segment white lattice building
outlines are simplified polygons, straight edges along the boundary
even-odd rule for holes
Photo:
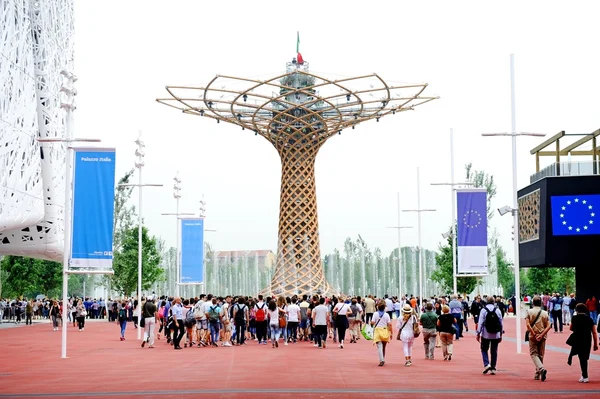
[[[64,137],[65,111],[60,107],[62,96],[60,90],[63,83],[62,70],[73,71],[73,0],[0,0],[0,118],[0,254],[9,254],[61,261],[63,244],[64,172],[64,146],[59,144],[38,145],[37,138]]]

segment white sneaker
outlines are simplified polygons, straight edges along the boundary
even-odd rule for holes
[[[283,344],[286,346],[288,346],[288,342],[287,341]]]
[[[579,382],[582,383],[589,383],[589,378],[580,377]]]

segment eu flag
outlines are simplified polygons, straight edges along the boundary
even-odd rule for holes
[[[596,214],[600,206],[600,195],[583,195],[551,196],[551,205],[552,225],[553,235],[591,235],[600,234],[600,221],[597,220]]]
[[[487,192],[484,190],[466,190],[457,191],[457,214],[458,246],[474,247],[475,246],[487,246]]]

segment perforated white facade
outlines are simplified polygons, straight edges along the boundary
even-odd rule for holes
[[[40,146],[36,139],[64,137],[65,111],[60,107],[63,96],[60,91],[63,81],[62,70],[73,71],[73,0],[36,1],[32,0],[0,0],[0,103],[0,254],[9,254],[61,261],[63,243],[64,173],[65,147],[60,144],[45,144]]]

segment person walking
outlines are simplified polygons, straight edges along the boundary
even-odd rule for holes
[[[477,340],[480,344],[482,355],[483,364],[484,364],[483,374],[491,373],[492,375],[496,374],[497,357],[499,344],[502,340],[502,334],[503,330],[502,323],[502,316],[500,311],[495,305],[495,299],[491,296],[486,297],[487,305],[480,310],[479,321],[477,332]],[[488,356],[488,351],[490,352],[491,360]]]
[[[57,331],[59,326],[59,320],[61,315],[60,312],[60,308],[57,302],[58,301],[52,301],[52,305],[49,312],[52,321],[53,327],[53,331]]]
[[[378,312],[374,313],[370,322],[374,329],[373,340],[378,349],[379,363],[380,368],[385,364],[385,355],[386,347],[390,339],[392,331],[392,322],[389,316],[385,311],[386,305],[382,301],[378,306]]]
[[[269,321],[269,326],[271,334],[271,338],[272,348],[277,348],[279,347],[278,343],[280,336],[281,331],[279,318],[280,314],[280,311],[275,300],[271,299],[268,304],[268,308],[267,312]]]
[[[127,303],[124,299],[118,311],[117,323],[120,325],[120,329],[121,333],[120,340],[123,341],[125,340],[125,334],[127,323],[127,314],[126,309]]]
[[[592,319],[595,325],[596,323],[597,325],[597,312],[598,300],[594,297],[596,296],[593,296],[587,300],[585,304],[589,313],[589,315]]]
[[[582,375],[578,382],[583,383],[589,383],[588,368],[588,362],[591,350],[593,339],[593,350],[598,351],[598,336],[596,326],[588,312],[589,307],[582,303],[578,303],[575,309],[577,313],[571,320],[570,329],[572,333],[566,342],[571,348],[567,364],[572,365],[572,357],[576,355],[579,357],[580,366]]]
[[[154,348],[154,339],[156,320],[157,309],[153,299],[150,300],[145,302],[142,308],[142,316],[144,319],[144,337],[141,345],[142,349],[147,341],[150,348]]]
[[[233,317],[235,325],[236,331],[236,345],[244,345],[245,341],[246,322],[248,319],[248,306],[246,306],[244,297],[239,297],[237,301],[233,308]]]
[[[552,315],[554,327],[554,332],[557,333],[558,331],[563,332],[563,320],[562,316],[563,298],[561,298],[559,293],[556,293],[550,301],[549,305],[552,309]]]
[[[548,313],[542,309],[542,302],[540,296],[535,296],[532,301],[533,307],[527,311],[526,320],[526,326],[528,333],[530,355],[536,369],[534,379],[537,380],[545,381],[547,377],[547,371],[543,365],[543,360],[545,352],[545,346],[548,332],[551,328],[551,326]]]
[[[423,328],[423,334],[425,354],[425,358],[429,360],[434,360],[434,354],[436,341],[437,331],[436,327],[438,318],[437,314],[433,310],[433,304],[429,301],[425,306],[425,312],[421,315],[420,319],[420,323]]]
[[[87,311],[84,304],[81,300],[79,300],[75,308],[76,321],[77,321],[79,331],[84,331],[85,323],[85,319],[87,315]]]
[[[437,323],[441,344],[443,355],[445,360],[451,361],[453,353],[453,344],[455,332],[455,328],[456,320],[452,314],[450,314],[450,308],[446,305],[442,305],[442,315],[439,316]]]
[[[461,321],[463,307],[462,302],[458,300],[458,295],[452,295],[452,299],[449,304],[451,314],[453,315],[457,322],[455,323],[456,331],[456,335],[455,340],[459,340],[462,335],[462,319]]]
[[[173,346],[175,350],[182,350],[180,343],[185,333],[184,319],[182,302],[180,297],[175,297],[171,309],[173,319],[174,327]]]
[[[336,304],[332,312],[338,332],[339,346],[340,350],[344,348],[344,343],[346,331],[349,326],[349,322],[348,317],[352,313],[351,308],[350,301],[347,299],[340,298],[340,302]]]
[[[325,305],[325,298],[321,297],[318,301],[318,305],[312,309],[311,313],[313,332],[314,337],[315,335],[315,346],[321,349],[321,348],[326,349],[327,330],[327,326],[331,323],[329,319],[330,315],[326,306]]]
[[[375,302],[372,295],[370,295],[364,300],[365,306],[364,305],[365,318],[365,322],[369,324],[371,320],[375,311],[376,311]]]
[[[412,364],[412,351],[415,337],[414,336],[414,324],[418,322],[414,309],[409,305],[405,304],[402,309],[402,317],[397,320],[397,331],[398,329],[397,337],[402,341],[405,358],[405,366],[409,368]]]
[[[263,300],[263,295],[258,295],[258,302],[254,305],[255,315],[256,333],[258,344],[267,345],[267,322],[268,324],[267,315],[267,306]]]

